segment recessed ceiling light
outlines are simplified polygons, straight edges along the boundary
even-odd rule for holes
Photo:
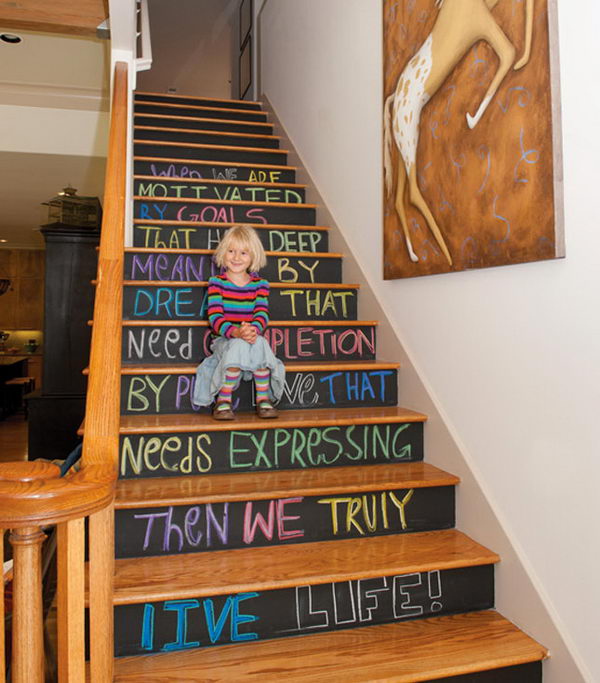
[[[0,33],[0,40],[1,40],[6,43],[13,44],[17,44],[21,42],[22,42],[22,38],[19,36],[15,34],[6,33],[2,33],[1,35]]]
[[[5,239],[0,239],[0,243],[5,243],[9,240]]]

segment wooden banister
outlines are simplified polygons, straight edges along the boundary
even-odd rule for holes
[[[124,232],[126,185],[127,104],[128,100],[127,64],[118,62],[115,67],[103,215],[86,408],[84,444],[80,470],[61,478],[59,467],[40,461],[0,464],[0,528],[12,529],[11,542],[14,547],[14,576],[12,680],[16,683],[30,683],[43,679],[43,656],[40,551],[43,538],[42,527],[58,523],[58,654],[59,680],[78,683],[84,680],[85,663],[84,620],[84,517],[89,517],[89,580],[94,589],[90,601],[90,678],[93,683],[105,683],[113,679],[113,608],[112,599],[114,568],[114,492],[117,473],[120,404],[121,332]],[[0,654],[4,646],[3,634],[0,629]]]

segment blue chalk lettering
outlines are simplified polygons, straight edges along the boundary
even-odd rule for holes
[[[363,373],[362,380],[361,392],[361,396],[360,400],[364,401],[367,391],[370,394],[372,399],[375,399],[375,394],[371,383],[370,378],[368,373]]]
[[[144,609],[141,644],[142,649],[150,651],[154,649],[154,618],[155,610],[154,606],[150,604],[145,604]]]
[[[163,611],[175,611],[177,614],[177,632],[175,641],[165,644],[161,651],[167,652],[171,651],[194,648],[200,645],[199,641],[187,641],[187,617],[188,610],[199,608],[199,604],[198,600],[193,599],[191,600],[178,600],[165,602],[163,606]]]
[[[146,290],[142,289],[137,289],[134,305],[134,315],[141,317],[148,315],[153,309],[153,300],[152,293]],[[142,312],[140,305],[140,301],[142,297],[146,297],[146,299],[150,304],[148,309]]]
[[[216,624],[215,623],[214,604],[212,599],[206,599],[203,604],[209,636],[211,643],[214,644],[220,637],[226,622],[229,613],[232,608],[233,601],[233,597],[230,595],[227,599]]]
[[[192,305],[194,301],[190,298],[185,300],[184,295],[189,294],[191,298],[192,290],[188,288],[185,289],[177,289],[175,296],[175,312],[177,317],[196,317],[198,313],[194,312],[190,312],[186,313],[181,310],[181,307],[184,306]]]
[[[258,617],[255,615],[239,614],[239,603],[252,598],[259,597],[259,593],[255,592],[243,593],[235,596],[233,602],[231,624],[231,642],[240,642],[258,639],[258,633],[252,632],[244,633],[240,634],[238,630],[239,625],[246,623],[251,623],[257,621]]]
[[[323,376],[325,377],[320,378],[320,382],[329,382],[329,398],[332,404],[336,404],[333,386],[334,379],[342,375],[342,372],[337,372],[329,375]]]
[[[358,385],[358,381],[359,373],[357,372],[352,373],[347,371],[346,376],[346,384],[347,400],[359,400]],[[352,382],[352,377],[354,377],[354,382]],[[363,375],[366,373],[362,373]],[[364,384],[364,378],[363,381]]]

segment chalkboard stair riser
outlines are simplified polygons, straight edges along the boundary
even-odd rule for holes
[[[137,175],[134,179],[134,196],[153,198],[167,197],[172,198],[250,201],[261,201],[285,203],[305,203],[305,185],[291,183],[273,182],[259,182],[255,173],[256,180],[251,181],[204,178],[178,178],[158,177],[154,175]]]
[[[288,321],[271,321],[264,335],[277,357],[284,361],[312,360],[316,361],[357,360],[374,360],[376,353],[376,324],[368,321],[347,322],[343,321],[297,321],[296,325]],[[122,336],[122,359],[124,364],[154,364],[198,362],[210,354],[212,332],[206,321],[187,323],[164,321],[125,321]]]
[[[149,126],[134,126],[134,136],[136,140],[185,143],[259,148],[274,149],[279,149],[279,138],[272,135],[252,134],[211,130],[204,130],[188,129],[183,125],[172,128]]]
[[[158,198],[134,197],[134,218],[143,220],[196,221],[243,223],[257,222],[294,225],[315,225],[315,205],[294,203],[197,199],[186,199],[162,197]]]
[[[215,118],[196,116],[178,116],[174,111],[172,115],[137,113],[134,117],[134,126],[144,126],[174,128],[182,128],[202,130],[214,130],[263,135],[269,135],[273,133],[273,124],[257,121],[256,122],[231,119]]]
[[[366,468],[363,482],[362,471],[355,468],[325,470],[244,474],[235,478],[236,488],[231,487],[231,478],[225,475],[202,477],[182,477],[165,481],[153,479],[119,481],[116,508],[116,557],[147,556],[282,544],[289,544],[445,529],[454,526],[454,489],[457,479],[419,462]],[[420,469],[428,476],[407,478],[405,467],[410,475]]]
[[[219,108],[257,111],[261,111],[261,103],[256,101],[212,98],[198,96],[194,96],[171,94],[163,94],[140,91],[134,92],[134,102],[137,103],[141,101],[152,102],[161,102],[173,104],[178,104],[204,106]]]
[[[221,270],[213,260],[214,250],[127,250],[125,254],[125,280],[131,280],[197,282],[206,282],[211,276],[220,274]],[[301,283],[331,283],[342,284],[342,255],[334,253],[284,252],[267,252],[267,262],[259,274],[270,282],[277,282],[290,284]]]
[[[240,162],[258,164],[264,164],[287,165],[287,150],[267,150],[256,147],[230,144],[230,145],[218,145],[152,141],[147,141],[134,139],[134,156],[154,156],[162,158],[179,158],[189,160],[204,160],[233,162],[233,164]]]
[[[176,177],[194,180],[206,179],[254,182],[287,183],[294,183],[296,167],[274,164],[208,161],[204,162],[178,158],[164,158],[148,156],[135,156],[134,161],[134,173],[140,175],[148,175],[160,178]]]
[[[214,249],[219,243],[228,228],[235,224],[226,222],[170,221],[149,221],[135,219],[134,224],[133,235],[135,247],[164,249],[171,248]],[[256,224],[249,220],[248,224],[256,230],[260,240],[266,250],[276,252],[283,251],[320,252],[328,250],[328,230],[322,226],[301,226]]]
[[[134,112],[142,114],[154,114],[167,116],[174,114],[178,116],[187,117],[245,121],[252,123],[256,122],[263,123],[267,122],[267,115],[263,112],[251,110],[242,110],[213,107],[178,104],[174,104],[155,102],[144,102],[140,101],[135,103]]]

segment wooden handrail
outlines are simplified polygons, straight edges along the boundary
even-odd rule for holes
[[[11,540],[15,548],[15,598],[13,608],[17,624],[12,636],[29,647],[13,648],[13,682],[33,683],[43,680],[43,660],[41,649],[41,592],[39,565],[43,526],[59,524],[59,556],[58,601],[58,634],[59,677],[61,681],[85,681],[85,660],[83,593],[84,517],[89,517],[89,577],[94,589],[90,602],[90,631],[95,634],[90,640],[90,678],[93,683],[112,681],[113,659],[114,495],[117,472],[120,408],[121,333],[128,104],[127,64],[120,62],[115,65],[102,229],[99,258],[86,408],[85,430],[81,470],[62,478],[57,467],[48,463],[32,462],[0,464],[0,528],[14,529]],[[37,639],[27,641],[26,632],[34,632]]]

